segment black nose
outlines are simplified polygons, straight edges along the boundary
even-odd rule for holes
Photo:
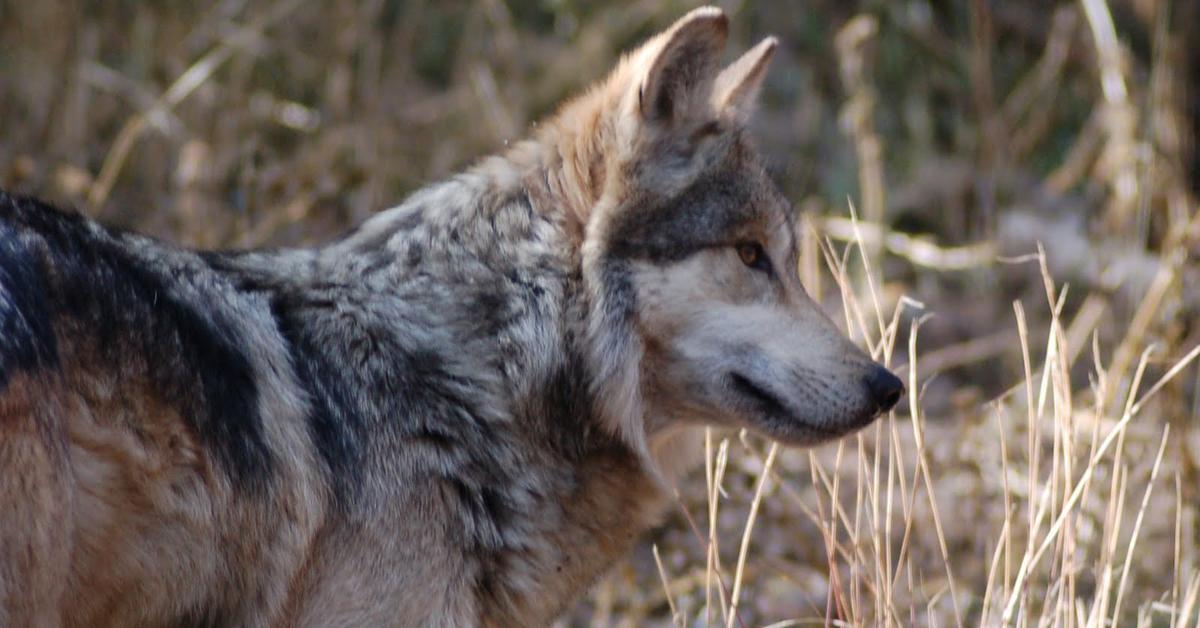
[[[901,380],[884,367],[875,364],[866,379],[868,389],[880,412],[886,412],[893,408],[905,392],[905,388]]]

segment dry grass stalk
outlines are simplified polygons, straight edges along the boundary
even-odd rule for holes
[[[1104,121],[1107,138],[1105,150],[1101,159],[1102,173],[1108,181],[1112,192],[1109,209],[1110,225],[1116,228],[1131,226],[1138,193],[1136,142],[1136,113],[1130,101],[1123,68],[1125,64],[1111,13],[1105,0],[1081,0],[1094,42],[1105,104]]]

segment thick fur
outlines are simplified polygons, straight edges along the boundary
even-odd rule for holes
[[[768,40],[721,73],[726,18],[716,9],[700,9],[626,58],[609,79],[567,106],[531,139],[376,216],[339,241],[310,250],[195,252],[105,226],[29,199],[0,195],[0,617],[2,626],[156,626],[543,625],[552,619],[661,515],[667,482],[689,461],[681,444],[703,424],[744,425],[793,443],[815,443],[864,425],[881,410],[863,383],[878,369],[813,307],[794,276],[795,241],[790,210],[763,174],[741,131],[775,41]],[[737,258],[743,242],[760,242],[772,266],[755,270]]]

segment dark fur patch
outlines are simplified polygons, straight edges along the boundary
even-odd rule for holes
[[[187,254],[150,240],[127,241],[123,234],[100,227],[77,214],[63,212],[32,200],[17,200],[1,197],[5,227],[36,242],[46,269],[23,290],[28,296],[20,306],[26,317],[40,317],[47,328],[55,318],[65,318],[94,346],[101,360],[119,373],[135,364],[145,364],[144,371],[129,375],[148,377],[165,402],[176,407],[200,440],[221,460],[238,486],[261,486],[271,468],[270,451],[265,443],[253,370],[233,324],[220,311],[184,301],[177,288],[188,281],[200,294],[221,283],[218,277],[182,262]],[[162,258],[163,264],[146,262],[133,251]],[[43,295],[38,302],[28,295],[34,290]],[[14,256],[26,269],[33,267]]]
[[[361,481],[362,437],[362,420],[354,398],[353,388],[342,368],[338,369],[322,351],[317,338],[306,327],[302,308],[320,307],[334,303],[304,302],[285,293],[278,293],[271,298],[271,311],[280,332],[289,346],[293,367],[302,387],[308,394],[312,405],[308,417],[309,431],[317,451],[327,467],[335,496],[344,503],[352,497]]]
[[[561,368],[555,371],[550,380],[544,388],[545,393],[536,400],[541,406],[528,415],[549,417],[554,428],[548,435],[552,440],[550,450],[559,452],[572,461],[583,459],[589,445],[595,446],[596,437],[607,437],[607,433],[595,428],[599,423],[595,416],[595,403],[582,358],[572,356]],[[573,346],[573,341],[568,339],[568,346]]]
[[[751,193],[746,184],[731,172],[723,172],[710,176],[702,177],[677,196],[658,203],[647,201],[647,207],[621,215],[614,231],[612,255],[619,258],[643,259],[658,263],[677,261],[685,258],[703,248],[733,245],[743,232],[749,237],[755,230],[755,209],[751,203]]]
[[[409,243],[407,251],[407,255],[406,259],[408,266],[415,268],[421,264],[425,252],[423,245],[419,242],[414,241]]]
[[[317,450],[328,471],[334,494],[342,505],[349,505],[358,493],[363,474],[369,472],[373,453],[394,445],[410,449],[414,460],[431,468],[466,458],[462,448],[469,442],[486,442],[491,430],[476,409],[478,384],[460,379],[446,369],[451,357],[432,349],[407,343],[375,308],[395,308],[394,304],[376,302],[349,286],[307,287],[295,290],[281,285],[258,287],[271,292],[272,313],[292,355],[293,366],[312,403],[308,426]],[[356,307],[339,307],[352,302]]]
[[[16,372],[57,366],[58,350],[46,301],[46,290],[38,260],[16,231],[4,222],[0,222],[0,392],[5,388],[11,376]],[[11,199],[0,194],[0,221],[5,220],[10,211]]]
[[[484,336],[494,337],[515,322],[519,302],[515,302],[513,298],[493,285],[480,287],[471,297],[472,306],[471,310],[478,317],[474,323],[478,333]]]

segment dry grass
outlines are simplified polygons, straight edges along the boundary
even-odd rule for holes
[[[808,225],[799,273],[852,335],[909,381],[908,404],[857,436],[813,451],[785,450],[748,434],[708,434],[704,469],[678,488],[678,514],[563,620],[569,625],[1195,625],[1200,618],[1198,505],[1200,300],[1200,218],[1196,151],[1200,9],[1190,0],[1083,0],[1064,3],[906,0],[888,3],[730,3],[738,49],[771,32],[783,38],[755,134]],[[237,246],[317,242],[519,135],[560,98],[602,74],[619,51],[681,14],[689,3],[636,1],[617,6],[531,0],[446,4],[369,0],[357,4],[229,1],[220,4],[0,2],[0,184],[81,207],[95,215],[192,245]]]

